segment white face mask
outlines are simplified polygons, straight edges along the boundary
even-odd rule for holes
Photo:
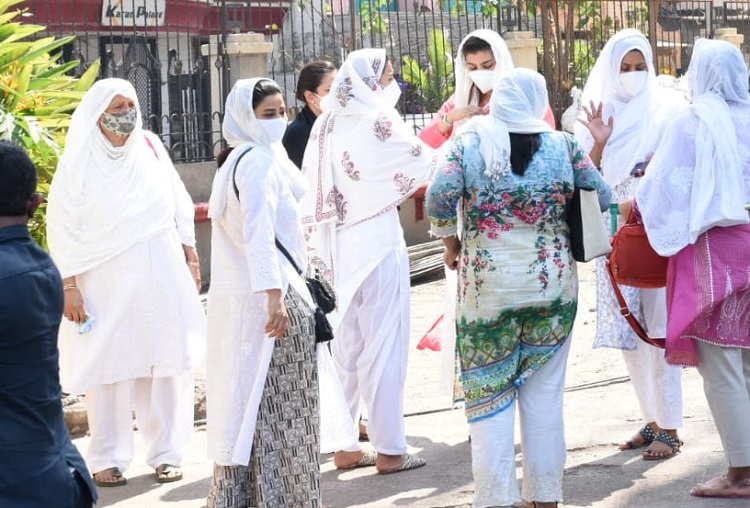
[[[380,94],[383,98],[386,103],[391,107],[395,107],[401,95],[401,91],[398,83],[394,80],[384,88],[381,89]]]
[[[484,69],[480,70],[469,71],[468,75],[471,80],[477,87],[481,93],[485,93],[493,89],[494,83],[495,74],[494,70],[489,70]]]
[[[258,119],[259,122],[268,139],[271,144],[277,143],[281,141],[285,132],[287,125],[286,117],[278,117],[280,118],[266,119]]]
[[[634,71],[621,73],[619,76],[620,80],[620,87],[625,99],[631,99],[637,95],[645,86],[648,78],[648,71]]]

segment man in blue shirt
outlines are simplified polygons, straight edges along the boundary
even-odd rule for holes
[[[61,277],[50,256],[32,241],[26,224],[43,200],[36,192],[37,179],[35,167],[23,149],[11,143],[0,142],[0,507],[25,508],[91,508],[98,496],[83,459],[71,441],[64,421],[59,378],[57,335],[63,312],[63,289]]]

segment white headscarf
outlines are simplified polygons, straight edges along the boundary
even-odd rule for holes
[[[386,64],[386,52],[382,49],[365,49],[351,52],[339,70],[329,93],[322,101],[324,113],[318,117],[311,133],[302,168],[313,190],[303,201],[303,224],[318,224],[334,222],[340,227],[348,227],[396,206],[402,202],[428,178],[429,171],[419,171],[409,174],[415,162],[432,154],[422,154],[427,149],[414,135],[390,102],[381,92],[379,81]],[[358,195],[357,199],[346,199],[349,193]],[[346,160],[338,158],[341,150]],[[364,186],[369,191],[360,195]]]
[[[748,215],[744,208],[748,193],[745,184],[737,134],[729,108],[737,105],[750,106],[747,66],[738,48],[729,42],[701,39],[696,42],[688,72],[690,91],[695,99],[686,113],[694,116],[697,121],[697,129],[686,131],[684,123],[678,120],[672,124],[664,141],[657,151],[636,193],[637,200],[652,246],[661,254],[667,256],[675,254],[688,245],[694,243],[699,235],[714,227],[748,223]],[[694,165],[686,167],[680,163],[685,154],[694,154]]]
[[[82,273],[123,252],[133,245],[175,224],[175,207],[184,203],[176,203],[170,180],[174,170],[168,155],[157,137],[143,130],[140,110],[135,90],[129,82],[121,79],[110,78],[97,81],[86,94],[73,114],[64,149],[50,189],[48,208],[48,240],[51,252],[63,276],[67,277]],[[136,102],[137,120],[136,127],[122,147],[114,147],[102,132],[98,124],[100,117],[118,94]]]
[[[333,261],[336,257],[336,230],[350,227],[393,209],[405,200],[430,178],[436,163],[432,150],[419,140],[405,123],[393,106],[392,101],[382,94],[379,81],[386,64],[386,54],[384,49],[364,49],[350,53],[336,76],[329,93],[322,101],[324,113],[319,116],[313,127],[303,161],[302,172],[307,178],[310,190],[303,199],[301,209],[303,225],[315,226],[315,236],[310,242],[318,257],[315,261],[330,280],[335,282]]]
[[[590,107],[591,101],[596,106],[603,103],[603,116],[602,120],[606,123],[610,117],[614,117],[613,131],[607,142],[602,155],[601,166],[605,180],[612,186],[618,185],[627,179],[635,163],[644,161],[652,154],[656,147],[655,124],[661,121],[655,110],[656,77],[653,65],[652,49],[646,37],[637,29],[626,29],[617,33],[608,40],[589,75],[582,94],[582,106]],[[622,88],[620,68],[623,59],[632,49],[642,53],[648,68],[648,77],[647,82],[638,94],[630,100]],[[593,147],[593,138],[586,127],[576,121],[575,130],[575,137],[587,151]]]
[[[466,67],[466,60],[463,54],[463,47],[469,38],[474,37],[484,40],[490,45],[496,64],[494,70],[495,75],[494,80],[496,84],[499,78],[514,67],[513,61],[509,50],[505,42],[497,32],[487,29],[479,29],[470,33],[463,39],[458,48],[456,59],[454,66],[455,78],[455,85],[454,102],[456,108],[464,107],[470,104],[470,97],[473,84],[469,76],[469,72]]]
[[[480,138],[480,153],[485,163],[487,176],[498,178],[510,170],[510,142],[509,133],[524,134],[533,134],[551,131],[551,127],[543,119],[548,106],[548,94],[544,77],[535,71],[523,68],[516,68],[508,71],[497,80],[490,101],[490,114],[486,116],[477,116],[468,121],[459,133],[476,132]]]
[[[252,105],[253,91],[258,82],[264,80],[273,81],[267,78],[239,79],[228,95],[225,106],[225,112],[222,128],[223,135],[228,145],[234,149],[218,171],[214,179],[209,204],[209,218],[216,219],[221,217],[226,207],[228,191],[231,187],[228,180],[233,177],[234,166],[239,157],[249,149],[253,149],[254,161],[270,165],[277,164],[287,178],[292,192],[297,199],[301,199],[306,187],[305,181],[294,164],[288,159],[288,155],[280,142],[272,144],[257,118]]]

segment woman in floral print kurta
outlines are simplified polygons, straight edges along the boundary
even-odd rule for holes
[[[561,483],[565,454],[562,426],[562,393],[569,337],[577,310],[577,267],[570,252],[566,210],[575,186],[597,190],[602,210],[609,204],[609,188],[589,159],[573,140],[552,131],[542,119],[547,102],[545,80],[536,72],[518,68],[502,78],[494,90],[490,116],[474,121],[454,140],[427,194],[427,206],[433,233],[444,238],[447,264],[460,272],[456,330],[471,438],[476,489],[474,507],[511,505],[521,500],[515,477],[513,430],[515,399],[519,399],[524,460],[524,498],[540,507],[554,505],[563,498]],[[460,241],[456,236],[458,217],[463,221]]]

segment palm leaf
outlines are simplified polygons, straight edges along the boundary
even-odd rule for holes
[[[76,38],[72,35],[55,41],[54,38],[47,38],[41,39],[35,43],[33,49],[23,57],[20,61],[20,63],[24,64],[33,60],[41,55],[48,53],[70,42]]]
[[[73,89],[77,91],[86,91],[92,86],[99,74],[101,62],[98,57],[77,81]]]

